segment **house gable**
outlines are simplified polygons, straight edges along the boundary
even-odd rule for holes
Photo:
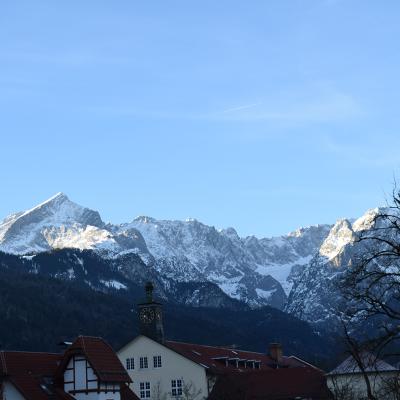
[[[146,346],[153,346],[155,350],[158,348],[164,351],[169,352],[180,359],[184,360],[203,369],[207,368],[207,367],[198,362],[195,361],[190,358],[186,357],[168,346],[163,344],[143,335],[139,335],[125,345],[119,350],[118,349],[117,354],[122,364],[126,367],[126,358],[121,357],[126,354],[127,355],[132,354],[132,349],[137,347],[142,346],[142,342]]]
[[[88,360],[84,356],[80,355],[73,355],[70,359],[64,372],[64,391],[71,393],[78,391],[88,391],[94,389],[98,389],[99,385],[99,380]]]
[[[130,381],[129,377],[112,348],[101,338],[80,336],[66,351],[63,358],[58,371],[59,380],[62,380],[64,391],[69,394],[80,400],[86,399],[95,400],[101,400],[105,398],[108,400],[121,400],[121,387]]]
[[[164,395],[170,396],[174,389],[177,390],[179,385],[185,385],[193,387],[201,391],[203,397],[208,394],[207,368],[187,358],[164,345],[145,336],[140,335],[121,348],[117,353],[122,363],[127,367],[127,371],[133,381],[131,387],[138,396],[142,398],[147,398],[147,390],[153,396],[154,392]]]

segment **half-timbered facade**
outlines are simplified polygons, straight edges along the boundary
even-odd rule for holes
[[[6,400],[139,400],[128,386],[131,380],[111,347],[101,338],[81,336],[62,354],[21,352],[5,351],[0,352],[0,400]]]
[[[64,391],[71,393],[78,393],[82,391],[86,393],[90,391],[99,389],[99,381],[94,371],[89,362],[84,356],[76,355],[72,356],[64,372]],[[113,385],[113,388],[117,385]]]
[[[63,383],[64,391],[78,400],[121,400],[121,385],[131,381],[130,380],[118,359],[115,356],[111,347],[100,338],[86,337],[81,336],[71,345],[65,353],[63,360],[59,368],[59,372],[63,377]]]

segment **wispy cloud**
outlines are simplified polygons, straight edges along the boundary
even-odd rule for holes
[[[310,85],[310,87],[271,94],[255,101],[242,101],[238,100],[234,103],[223,108],[219,111],[209,110],[214,106],[203,107],[197,103],[197,109],[193,107],[189,108],[185,107],[164,108],[161,103],[146,107],[142,104],[128,104],[98,105],[88,108],[88,111],[104,115],[164,119],[179,119],[209,121],[233,121],[254,122],[261,121],[292,124],[342,121],[360,117],[366,114],[362,106],[355,96],[326,85]]]
[[[255,103],[251,104],[243,105],[240,106],[229,108],[225,110],[222,111],[222,113],[230,113],[248,109],[253,108],[261,104],[262,103]]]
[[[343,120],[360,116],[364,113],[362,107],[355,97],[347,93],[330,88],[325,88],[321,90],[314,89],[301,91],[296,91],[281,93],[267,98],[262,101],[229,108],[222,111],[210,115],[210,118],[243,121],[272,120],[270,121],[317,122]]]

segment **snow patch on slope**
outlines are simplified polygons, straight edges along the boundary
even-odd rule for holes
[[[106,287],[113,288],[119,290],[124,289],[122,290],[127,290],[127,286],[120,282],[115,280],[101,280],[100,282],[106,286]]]

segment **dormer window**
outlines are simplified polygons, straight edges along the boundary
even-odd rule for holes
[[[232,365],[236,368],[240,367],[239,366],[239,358],[235,357],[236,358],[229,358],[228,360],[231,365]]]

